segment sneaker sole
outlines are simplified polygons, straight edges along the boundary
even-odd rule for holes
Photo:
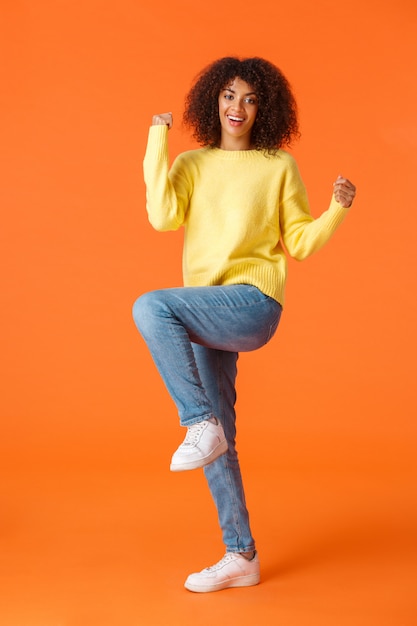
[[[187,590],[198,593],[205,593],[218,591],[229,588],[237,588],[241,587],[254,586],[260,583],[260,578],[259,573],[233,579],[231,579],[214,584],[198,585],[188,582],[188,579],[185,583],[184,586]]]
[[[228,447],[227,441],[223,439],[223,441],[219,443],[217,447],[213,449],[211,453],[206,457],[194,460],[187,463],[185,462],[177,464],[170,464],[170,470],[174,472],[191,470],[201,468],[206,466],[213,462],[227,451]]]

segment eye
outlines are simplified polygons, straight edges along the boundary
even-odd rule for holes
[[[225,99],[230,100],[234,99],[233,98],[233,96],[234,95],[227,93],[224,95]]]
[[[251,98],[246,98],[245,101],[246,103],[251,104],[257,104],[257,101],[255,99]]]

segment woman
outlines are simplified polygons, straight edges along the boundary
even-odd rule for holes
[[[338,176],[329,208],[317,219],[311,217],[306,192],[294,160],[284,149],[298,133],[296,104],[287,80],[275,66],[260,58],[241,59],[226,57],[213,63],[200,74],[186,98],[184,120],[203,147],[180,154],[169,169],[167,136],[173,122],[171,113],[155,115],[150,129],[144,165],[149,220],[157,231],[185,229],[183,260],[184,287],[156,291],[144,295],[135,302],[133,313],[135,322],[178,409],[181,425],[187,428],[186,438],[172,457],[171,471],[181,471],[203,467],[218,513],[226,554],[217,564],[187,577],[185,588],[197,592],[209,592],[231,587],[256,585],[260,579],[259,561],[250,527],[235,444],[235,387],[238,353],[257,349],[268,342],[276,331],[284,302],[287,263],[283,245],[292,257],[302,260],[324,245],[345,217],[355,195],[355,188],[349,180]]]

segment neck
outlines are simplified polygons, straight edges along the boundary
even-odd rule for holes
[[[222,136],[221,138],[219,147],[223,150],[235,151],[250,150],[253,146],[251,145],[250,138],[244,137],[236,137]]]

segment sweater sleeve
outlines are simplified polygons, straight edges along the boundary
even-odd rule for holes
[[[286,174],[280,209],[280,224],[282,239],[290,256],[300,261],[306,258],[317,251],[327,242],[344,219],[348,211],[332,197],[329,208],[316,219],[311,216],[306,190],[299,173],[296,163],[293,159]]]
[[[179,161],[174,163],[170,172],[169,165],[168,142],[168,128],[163,125],[155,125],[150,127],[146,151],[143,163],[144,177],[146,188],[146,207],[150,223],[157,231],[177,230],[184,222],[189,200],[189,184],[186,174],[179,166]]]

